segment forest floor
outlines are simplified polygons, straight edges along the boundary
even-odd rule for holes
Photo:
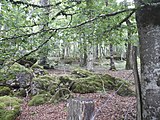
[[[96,119],[94,120],[135,120],[136,118],[136,98],[134,97],[126,97],[115,94],[115,91],[107,91],[107,92],[83,94],[72,94],[76,97],[90,98],[94,100],[95,104],[95,108],[96,110],[100,108],[100,111],[97,112]],[[67,118],[67,101],[61,102],[57,104],[47,104],[36,106],[28,106],[27,103],[26,99],[24,99],[24,102],[22,106],[22,110],[21,115],[16,119],[19,120],[66,120]],[[105,68],[97,67],[94,70],[94,72],[104,74],[110,74],[110,75],[118,78],[122,78],[126,80],[128,80],[132,83],[134,83],[133,79],[133,75],[131,70],[126,70],[110,71]],[[65,69],[57,69],[51,70],[48,72],[52,75],[53,74],[59,75],[66,74],[70,73],[70,68],[69,70],[67,66]],[[133,88],[134,90],[134,85]]]

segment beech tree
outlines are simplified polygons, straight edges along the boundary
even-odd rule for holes
[[[160,118],[160,69],[160,11],[159,0],[155,0],[145,1],[147,3],[142,3],[142,1],[140,0],[136,0],[136,5],[139,6],[143,6],[136,12],[136,16],[138,29],[140,45],[140,49],[141,69],[141,92],[140,94],[142,99],[141,100],[141,111],[142,112],[137,114],[141,114],[141,118],[139,117],[139,119],[146,120],[159,120]]]

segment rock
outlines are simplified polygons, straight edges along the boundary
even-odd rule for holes
[[[40,76],[48,74],[48,73],[44,68],[43,70],[43,66],[38,65],[38,63],[36,63],[30,68],[32,69],[35,76]]]
[[[50,92],[51,91],[53,95],[53,88],[55,88],[56,89],[58,85],[59,81],[56,77],[47,75],[43,75],[45,76],[40,76],[33,79],[32,82],[31,91],[32,95],[39,94],[40,93],[44,93],[42,92],[46,91]]]
[[[113,90],[117,90],[121,85],[122,83],[123,85],[119,91],[118,90],[118,94],[123,96],[128,95],[126,96],[130,95],[134,95],[134,93],[129,87],[129,83],[127,81],[115,78],[109,75],[105,74],[106,75],[99,74],[95,74],[89,71],[85,70],[75,70],[71,73],[76,77],[78,78],[74,80],[75,83],[73,85],[71,90],[76,93],[83,93],[81,94],[88,93],[92,93],[100,91]]]
[[[32,74],[23,72],[19,73],[16,75],[16,80],[19,84],[19,87],[22,88],[26,88],[30,87],[32,78],[33,78]]]
[[[93,75],[95,74],[87,70],[83,69],[76,69],[72,71],[72,74],[76,76],[78,78],[83,78],[88,77],[92,75]]]

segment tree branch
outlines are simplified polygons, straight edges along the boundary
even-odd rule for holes
[[[50,37],[41,44],[35,49],[28,53],[27,53],[23,56],[14,61],[13,61],[12,65],[13,64],[16,62],[17,62],[26,57],[35,52],[45,45],[49,40],[50,42],[50,40],[53,36],[54,35],[56,34],[52,34]],[[53,32],[56,33],[58,31]]]
[[[57,30],[55,31],[59,30],[62,30],[72,28],[76,28],[84,25],[94,21],[101,18],[104,19],[107,17],[110,17],[115,16],[122,13],[130,11],[132,11],[130,15],[128,16],[118,24],[123,24],[121,23],[125,22],[125,20],[131,16],[137,9],[133,8],[134,9],[127,9],[116,12],[111,13],[107,14],[102,14],[98,16],[91,19],[85,21],[81,23],[74,26],[70,26],[58,28],[54,28],[46,29],[47,30],[42,29],[37,32],[34,33],[24,34],[18,36],[14,36],[6,38],[1,38],[0,41],[8,40],[21,38],[24,37],[28,37],[39,34],[39,33],[52,31]],[[116,27],[114,25],[114,27],[112,29]]]
[[[31,6],[32,7],[43,8],[47,8],[53,6],[57,6],[61,4],[63,2],[59,2],[54,5],[47,5],[43,6],[29,3],[21,1],[7,0],[5,1],[8,1],[15,5],[26,5],[27,7]]]

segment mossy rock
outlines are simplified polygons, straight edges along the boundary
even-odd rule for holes
[[[52,97],[50,93],[46,93],[44,94],[40,94],[33,96],[31,100],[29,101],[29,105],[32,106],[36,106],[49,102],[51,98]]]
[[[45,68],[37,63],[39,62],[37,62],[33,65],[32,65],[31,69],[32,69],[35,75],[38,76],[47,75],[48,73],[48,71],[44,69]]]
[[[32,72],[32,70],[28,68],[26,68],[22,65],[18,64],[20,63],[15,63],[10,67],[11,68],[7,70],[9,71],[7,71],[3,69],[0,70],[0,82],[6,84],[4,83],[8,80],[11,80],[16,79],[16,75],[19,73],[23,73],[21,72],[31,74]]]
[[[47,75],[43,75],[45,76],[40,76],[36,78],[33,79],[33,82],[37,82],[35,83],[38,84],[38,87],[44,90],[49,90],[49,86],[50,87],[54,85],[57,86],[59,82],[58,78],[57,80],[56,77]]]
[[[0,96],[10,95],[11,93],[11,89],[9,87],[1,86],[0,87]]]
[[[19,115],[20,111],[20,105],[22,102],[22,100],[15,97],[5,96],[1,97],[0,98],[0,120],[15,120],[18,115]]]
[[[72,71],[72,75],[75,75],[75,77],[80,78],[88,77],[92,75],[93,75],[95,74],[87,70],[83,69],[76,69]]]
[[[26,73],[31,73],[32,71],[32,70],[25,67],[26,66],[21,65],[18,63],[14,63],[10,68],[11,71],[15,73],[25,72]]]
[[[94,75],[86,78],[80,78],[74,83],[72,87],[72,91],[76,93],[83,93],[81,94],[88,93],[93,93],[97,91],[101,91],[102,89],[102,82],[96,78],[98,77]]]
[[[18,89],[15,93],[14,91],[14,96],[19,97],[26,97],[26,90],[23,88]]]
[[[68,88],[69,89],[72,85],[74,82],[76,78],[72,76],[68,75],[64,75],[66,76],[60,76],[59,78],[60,82],[59,83],[59,87],[64,88]]]
[[[79,78],[75,79],[75,82],[72,87],[72,91],[76,93],[92,93],[100,91],[109,90],[117,90],[122,84],[122,86],[118,92],[118,94],[124,96],[132,95],[135,93],[130,89],[129,88],[130,84],[126,81],[124,80],[118,79],[107,74],[104,75],[100,74],[95,74],[89,71],[85,70],[84,71],[82,70],[78,70],[78,73],[77,70],[75,70],[74,74],[78,75]],[[84,72],[81,72],[82,71]]]
[[[55,92],[54,88],[55,89],[56,89],[60,81],[59,80],[56,76],[43,75],[45,76],[40,76],[36,78],[35,78],[32,80],[33,84],[32,85],[35,90],[33,93],[33,94],[42,93],[46,91],[50,92],[52,94],[56,93]]]

